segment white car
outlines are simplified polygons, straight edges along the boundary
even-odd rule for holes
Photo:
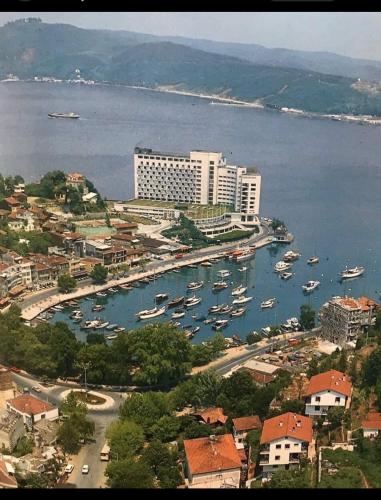
[[[34,391],[38,393],[41,393],[41,389],[37,386],[33,386],[32,389]]]
[[[67,466],[65,468],[65,473],[66,473],[70,474],[73,470],[74,469],[74,465],[72,464],[67,464]]]
[[[87,465],[83,465],[82,470],[82,474],[88,474],[89,470],[89,466]]]

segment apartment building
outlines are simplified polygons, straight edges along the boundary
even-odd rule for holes
[[[321,308],[319,316],[322,328],[321,331],[321,337],[334,343],[342,346],[348,343],[354,343],[357,339],[359,335],[375,322],[375,312],[379,304],[372,300],[366,297],[360,297],[358,300],[350,297],[334,297],[326,303]]]
[[[188,154],[170,153],[164,153],[145,148],[135,148],[134,159],[135,198],[171,202],[203,204],[225,204],[232,205],[235,211],[255,215],[259,214],[261,178],[259,173],[242,166],[227,165],[226,160],[220,152],[192,151]]]
[[[34,423],[46,418],[48,420],[57,420],[59,416],[58,408],[33,396],[24,394],[7,401],[7,410],[22,416],[25,425],[30,429],[32,429]]]
[[[299,468],[301,458],[313,459],[314,455],[313,422],[311,418],[290,412],[284,414],[265,420],[263,426],[260,442],[260,460],[259,464],[263,471],[263,478],[269,478],[277,469],[283,469],[287,470],[292,469]]]
[[[351,402],[352,388],[352,384],[349,377],[345,374],[336,370],[331,370],[311,377],[305,394],[306,398],[305,400],[306,404],[305,413],[310,416],[326,416],[330,408],[337,407],[341,407],[345,409],[349,408]]]

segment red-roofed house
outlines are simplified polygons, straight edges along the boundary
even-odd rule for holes
[[[377,412],[369,412],[365,419],[362,423],[361,427],[363,431],[363,436],[367,438],[374,438],[378,436],[381,430],[381,413]]]
[[[234,440],[231,434],[224,434],[226,435],[212,436],[203,438],[184,440],[185,457],[184,472],[187,478],[186,485],[190,488],[239,488],[241,475],[241,458],[235,445]]]
[[[259,430],[263,427],[260,419],[258,415],[254,415],[252,416],[237,418],[233,418],[233,433],[237,449],[243,449],[245,444],[247,433],[253,430]]]
[[[196,417],[204,423],[206,424],[215,425],[223,425],[227,422],[228,418],[227,416],[223,414],[223,409],[219,407],[215,408],[211,408],[207,409],[200,413],[196,414]]]
[[[262,468],[264,477],[267,477],[280,468],[288,470],[299,467],[301,457],[313,458],[315,452],[314,448],[315,444],[313,437],[313,422],[311,418],[289,412],[284,414],[265,420],[263,426],[260,443],[261,447],[260,452],[260,460],[259,464]]]
[[[59,418],[58,408],[47,402],[41,400],[30,395],[25,394],[7,401],[7,410],[13,412],[20,414],[23,418],[25,425],[31,429],[34,423],[42,419],[46,419],[52,421]]]
[[[12,212],[17,211],[21,206],[22,205],[20,201],[16,198],[12,196],[5,198],[0,203],[1,208],[6,209],[4,210],[9,210]]]
[[[12,465],[4,460],[0,458],[0,489],[17,488],[18,488],[18,484],[16,479],[14,476],[15,471]]]
[[[66,184],[70,186],[78,189],[80,186],[84,187],[85,185],[85,176],[84,176],[80,173],[76,172],[72,172],[67,174],[66,179]]]
[[[320,416],[327,415],[329,409],[333,407],[342,407],[346,409],[350,406],[352,390],[352,384],[349,377],[343,373],[335,370],[328,371],[311,377],[305,394],[306,398],[306,407],[305,411],[306,415],[315,416]]]

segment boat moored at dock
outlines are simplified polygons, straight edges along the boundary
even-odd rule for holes
[[[197,305],[201,303],[202,299],[201,297],[198,297],[194,295],[193,296],[185,300],[184,305],[186,307],[192,307]]]
[[[156,307],[150,310],[146,310],[138,312],[138,316],[140,320],[144,320],[149,319],[160,316],[166,312],[166,307],[164,306],[160,308]]]
[[[245,304],[251,301],[254,298],[251,296],[247,297],[241,296],[232,301],[232,304]]]
[[[244,285],[239,285],[232,290],[231,295],[234,296],[238,296],[243,294],[247,291],[247,287],[243,286]]]
[[[204,286],[204,281],[195,281],[197,282],[192,282],[188,283],[187,288],[189,290],[196,290],[202,288],[203,284]]]
[[[184,296],[181,296],[177,297],[168,302],[167,307],[170,308],[175,307],[183,303],[185,299],[185,297]]]

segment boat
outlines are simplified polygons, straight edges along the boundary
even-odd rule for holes
[[[150,319],[156,317],[157,317],[165,313],[166,309],[166,307],[164,306],[160,308],[156,307],[150,310],[139,311],[138,315],[140,320]]]
[[[293,264],[282,261],[280,261],[275,264],[274,269],[275,272],[282,272],[287,270],[291,268]]]
[[[242,308],[233,309],[230,314],[231,317],[237,317],[241,316],[245,313],[246,309],[245,307],[240,307]]]
[[[63,310],[64,308],[64,306],[59,304],[55,306],[52,308],[58,312]]]
[[[95,305],[92,307],[92,311],[97,312],[99,312],[105,309],[106,308],[102,305]]]
[[[203,321],[202,322],[206,320],[208,318],[204,315],[200,316],[196,316],[195,319],[194,317],[195,321],[199,322]],[[191,317],[193,318],[193,316]]]
[[[116,334],[112,334],[105,337],[109,340],[113,340],[117,338],[119,336]]]
[[[244,266],[243,267],[238,269],[238,271],[243,272],[247,271],[248,267]]]
[[[211,267],[214,265],[209,261],[204,261],[206,262],[203,262],[202,261],[201,266],[207,267]]]
[[[181,272],[180,269],[173,269],[172,272],[176,273],[180,273]]]
[[[171,321],[168,323],[174,327],[180,327],[181,325],[181,323],[177,321]]]
[[[281,324],[281,329],[283,333],[288,333],[300,330],[301,326],[299,322],[298,318],[294,317],[292,318],[287,319],[285,323]]]
[[[185,334],[186,339],[190,340],[191,339],[195,336],[194,335],[191,331],[186,331],[184,332]]]
[[[118,290],[114,288],[109,288],[108,291],[109,292],[113,294],[118,292]]]
[[[101,297],[107,297],[107,293],[103,292],[98,292],[97,291],[96,296]]]
[[[99,321],[97,326],[94,327],[97,329],[102,329],[106,328],[109,324],[109,322],[107,321],[103,322]]]
[[[254,247],[249,247],[251,248],[240,249],[233,252],[232,257],[233,262],[239,262],[251,259],[255,255],[255,251],[256,251]]]
[[[232,301],[232,304],[243,304],[247,303],[253,299],[254,298],[250,296],[248,297],[240,296]]]
[[[284,280],[288,280],[289,279],[293,276],[295,275],[295,273],[289,272],[284,272],[280,274],[280,278]]]
[[[116,324],[109,324],[106,328],[106,330],[113,330],[119,326]]]
[[[121,284],[123,285],[119,285],[119,289],[120,288],[124,290],[132,290],[133,288],[134,287],[128,284]]]
[[[265,327],[264,326],[261,330],[261,333],[266,336],[268,336],[271,332],[271,327],[269,326]]]
[[[229,314],[232,310],[233,308],[231,306],[227,305],[223,306],[218,312],[218,314]]]
[[[220,282],[215,282],[212,287],[213,290],[220,290],[228,288],[228,284],[227,283],[223,281],[218,281]]]
[[[231,272],[228,270],[221,270],[217,272],[217,275],[222,278],[223,278],[227,277],[231,275]]]
[[[261,308],[263,309],[267,308],[271,308],[276,304],[277,300],[276,298],[270,298],[272,299],[268,299],[261,302]]]
[[[211,306],[208,310],[209,313],[216,313],[220,311],[222,307],[225,307],[222,305],[214,305],[216,306]]]
[[[143,278],[139,280],[138,279],[139,283],[144,284],[148,284],[150,283],[150,279],[146,278]]]
[[[192,307],[198,305],[202,300],[202,298],[200,297],[196,297],[194,294],[193,296],[187,299],[186,299],[184,303],[185,307]]]
[[[172,313],[171,318],[173,319],[177,319],[181,318],[185,316],[185,311],[180,310],[178,311],[174,311],[176,312]]]
[[[83,312],[80,310],[74,310],[70,316],[70,318],[75,319],[79,319],[83,318]]]
[[[196,264],[190,264],[186,267],[191,268],[198,268],[198,265]]]
[[[315,290],[320,284],[320,282],[318,281],[311,280],[306,283],[306,284],[302,286],[303,291],[307,293],[309,293]]]
[[[52,113],[48,113],[48,117],[53,118],[62,118],[75,119],[79,119],[80,117],[81,116],[73,112],[63,113],[54,112]]]
[[[302,255],[298,252],[295,252],[291,250],[285,253],[283,259],[284,262],[292,262],[298,259]]]
[[[237,296],[241,295],[247,291],[247,287],[243,286],[244,285],[239,285],[232,290],[231,295],[233,296]]]
[[[214,318],[209,318],[203,321],[206,325],[214,323],[217,319],[218,318],[212,317]]]
[[[168,302],[167,307],[169,308],[177,306],[183,303],[185,298],[184,296],[179,296],[181,297],[177,297]]]
[[[118,327],[114,329],[115,334],[116,333],[120,333],[124,331],[125,331],[125,327]]]
[[[365,268],[360,266],[356,266],[356,267],[349,269],[347,266],[340,274],[341,278],[344,279],[355,278],[360,276],[364,273],[365,269]]]
[[[157,302],[161,302],[167,299],[168,299],[168,294],[162,293],[160,293],[155,296],[155,301]]]
[[[319,263],[319,257],[315,256],[310,257],[307,261],[307,264],[312,265]]]
[[[193,334],[194,335],[200,331],[200,327],[199,326],[197,326],[195,327],[191,330],[192,335]]]
[[[100,320],[87,320],[81,325],[81,329],[94,329],[100,324],[99,321]]]
[[[182,327],[185,331],[186,330],[192,329],[193,325],[191,324],[187,324],[189,325],[185,325]]]
[[[223,320],[216,320],[212,327],[213,329],[218,330],[219,330],[226,327],[228,324],[229,320],[225,319]]]
[[[204,285],[204,281],[200,281],[198,282],[191,282],[187,285],[187,289],[190,290],[195,290],[199,289]]]

